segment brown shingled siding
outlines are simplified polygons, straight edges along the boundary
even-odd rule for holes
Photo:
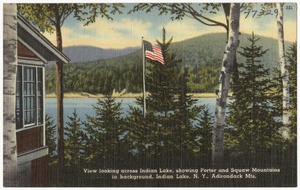
[[[48,185],[48,156],[45,156],[38,159],[32,161],[31,166],[31,175],[32,175],[31,179],[31,183],[32,187],[47,187]]]
[[[41,127],[37,127],[35,128],[34,128],[17,132],[17,152],[18,154],[23,152],[26,151],[38,148],[43,146],[42,142],[43,140],[43,128]]]
[[[18,56],[32,58],[38,58],[37,56],[26,47],[19,41],[18,40],[17,48],[18,52]]]

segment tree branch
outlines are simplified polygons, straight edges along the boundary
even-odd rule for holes
[[[54,25],[55,25],[55,21],[52,17],[51,19],[51,16],[46,14],[45,11],[44,12],[42,6],[44,5],[38,4],[37,5],[38,9],[39,9],[41,14],[43,15],[48,19],[49,19],[50,22]]]
[[[65,7],[70,5],[66,4],[63,6],[63,10],[61,16],[60,14],[61,20],[61,27],[64,23],[64,22],[70,14],[74,11],[73,7],[69,8],[67,8]]]
[[[221,26],[225,28],[227,31],[227,25],[226,25],[223,23],[219,22],[215,20],[213,20],[200,14],[189,4],[182,4],[184,7],[188,9],[188,11],[182,10],[192,15],[195,19],[204,24],[210,26]],[[207,21],[213,23],[211,24],[207,23],[200,19],[201,18]]]

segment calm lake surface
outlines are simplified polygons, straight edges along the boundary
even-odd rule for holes
[[[93,107],[97,103],[98,99],[96,98],[64,98],[64,120],[65,122],[69,121],[68,116],[71,116],[75,109],[78,115],[82,122],[86,120],[86,115],[93,116],[95,115]],[[138,106],[135,102],[136,98],[116,98],[116,102],[121,102],[122,114],[123,117],[127,115],[129,110],[129,106]],[[56,98],[46,98],[46,114],[51,115],[54,120],[56,124],[57,111],[56,113]],[[211,113],[214,113],[215,107],[215,103],[216,99],[214,98],[200,98],[198,99],[197,100],[197,105],[201,105],[205,104],[209,106],[208,107]]]

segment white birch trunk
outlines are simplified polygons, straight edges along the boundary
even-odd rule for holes
[[[283,108],[283,126],[287,126],[290,122],[290,115],[289,111],[290,103],[289,84],[289,73],[287,67],[287,63],[285,53],[284,33],[283,24],[283,3],[276,3],[276,7],[278,11],[277,21],[278,35],[278,47],[279,53],[278,51],[281,71],[282,82],[283,88],[283,100],[282,104]]]
[[[229,89],[233,63],[235,59],[236,55],[237,48],[239,43],[239,30],[240,8],[240,3],[231,3],[231,8],[229,22],[229,37],[228,42],[225,49],[219,81],[219,89],[218,96],[216,100],[215,121],[213,131],[212,157],[212,163],[213,167],[222,167],[223,163],[223,157],[224,135],[223,131],[225,118],[226,109],[226,105],[228,94]]]
[[[17,19],[16,21],[17,13],[17,9],[16,4],[3,4],[4,13],[3,11],[4,21],[3,30],[4,34],[3,39],[3,113],[3,177],[3,186],[8,187],[17,186],[17,158],[16,135],[16,118],[15,103],[16,83],[17,61]]]

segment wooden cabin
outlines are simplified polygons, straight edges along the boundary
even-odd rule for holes
[[[48,186],[48,149],[46,145],[45,110],[45,65],[51,61],[60,61],[67,64],[70,61],[68,57],[61,52],[35,28],[25,19],[18,15],[17,20],[17,64],[16,91],[16,130],[17,152],[17,174],[18,186],[24,187],[29,186]]]

